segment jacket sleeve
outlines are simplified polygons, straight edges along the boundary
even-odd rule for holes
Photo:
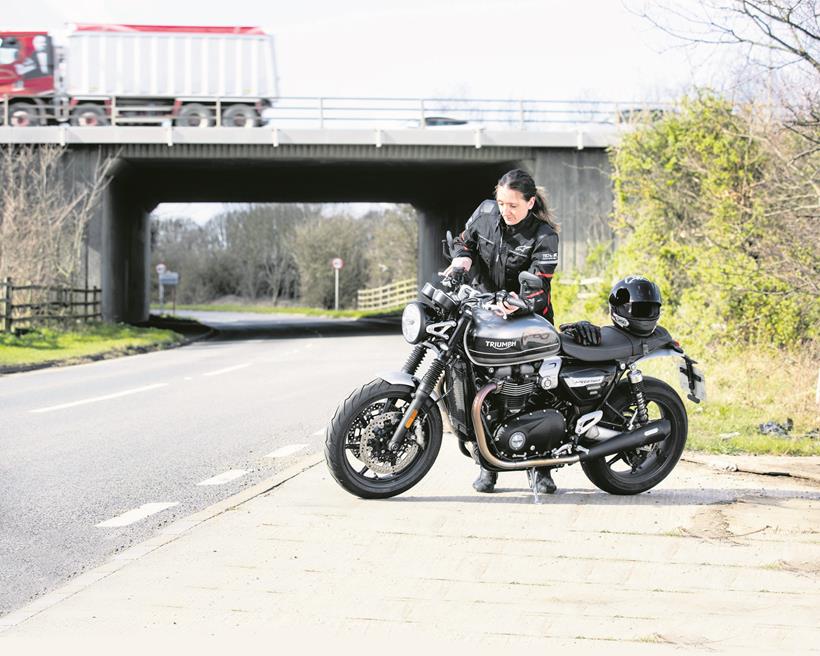
[[[475,263],[477,252],[477,245],[478,241],[477,230],[480,216],[484,213],[486,201],[477,207],[467,222],[463,231],[454,238],[454,250],[453,257],[470,257]]]
[[[551,301],[551,281],[558,262],[558,236],[554,231],[539,237],[532,254],[529,271],[541,279],[541,289],[535,290],[527,295],[527,300],[532,304],[533,312],[546,317],[552,322],[553,318],[553,313]]]

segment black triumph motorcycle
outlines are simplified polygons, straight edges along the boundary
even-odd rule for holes
[[[637,494],[656,486],[672,471],[681,456],[687,437],[687,413],[681,398],[666,382],[642,375],[638,363],[659,356],[680,356],[680,382],[689,399],[697,403],[705,398],[705,377],[665,328],[658,326],[647,336],[634,335],[622,327],[602,326],[600,346],[583,346],[538,315],[518,313],[507,319],[487,308],[503,301],[527,310],[526,302],[505,293],[481,293],[468,284],[464,272],[456,269],[436,286],[425,283],[418,300],[407,305],[402,316],[402,333],[414,348],[401,371],[385,372],[355,391],[340,405],[326,431],[325,457],[333,478],[348,492],[364,498],[387,498],[407,491],[424,477],[438,456],[443,434],[442,408],[447,415],[461,451],[488,469],[497,472],[581,463],[584,473],[598,488],[613,494]],[[523,271],[519,277],[522,298],[530,288],[541,288],[537,277]],[[423,375],[416,376],[428,352],[433,356]]]

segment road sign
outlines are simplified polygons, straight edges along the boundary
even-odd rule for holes
[[[165,272],[160,274],[159,279],[160,284],[164,286],[173,286],[178,285],[179,279],[179,272]]]
[[[339,270],[343,268],[344,264],[342,258],[338,257],[332,259],[331,264],[334,269]]]
[[[167,268],[165,264],[164,263],[160,263],[156,265],[156,269],[157,273],[161,276],[166,272]]]

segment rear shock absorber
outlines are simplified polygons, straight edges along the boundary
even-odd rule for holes
[[[636,417],[639,425],[643,425],[649,421],[648,410],[646,404],[642,372],[632,365],[628,374],[628,378],[634,403],[636,407]]]
[[[402,369],[402,371],[412,376],[415,374],[424,359],[427,352],[427,348],[419,343],[414,348]]]

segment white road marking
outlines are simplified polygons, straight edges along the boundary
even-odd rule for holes
[[[44,413],[76,406],[88,404],[102,401],[121,397],[167,386],[169,383],[159,383],[102,396],[90,398],[58,405],[32,410],[31,413]]]
[[[189,381],[193,379],[192,377],[188,376],[187,376],[183,378],[185,379],[183,380]]]
[[[264,456],[266,458],[281,458],[289,456],[300,451],[304,450],[309,445],[303,444],[295,444],[282,447]]]
[[[148,503],[113,518],[97,524],[96,527],[121,527],[129,525],[141,520],[149,516],[178,505],[178,502],[160,502],[158,503]]]
[[[203,374],[203,376],[213,376],[218,375],[245,368],[253,364],[249,362],[242,364],[236,365],[218,370],[217,370]]]
[[[326,428],[321,428],[313,433],[312,435],[315,436],[321,435],[325,433],[326,432]]]
[[[230,482],[247,474],[247,470],[230,470],[196,484],[199,486],[204,486],[221,485]]]

